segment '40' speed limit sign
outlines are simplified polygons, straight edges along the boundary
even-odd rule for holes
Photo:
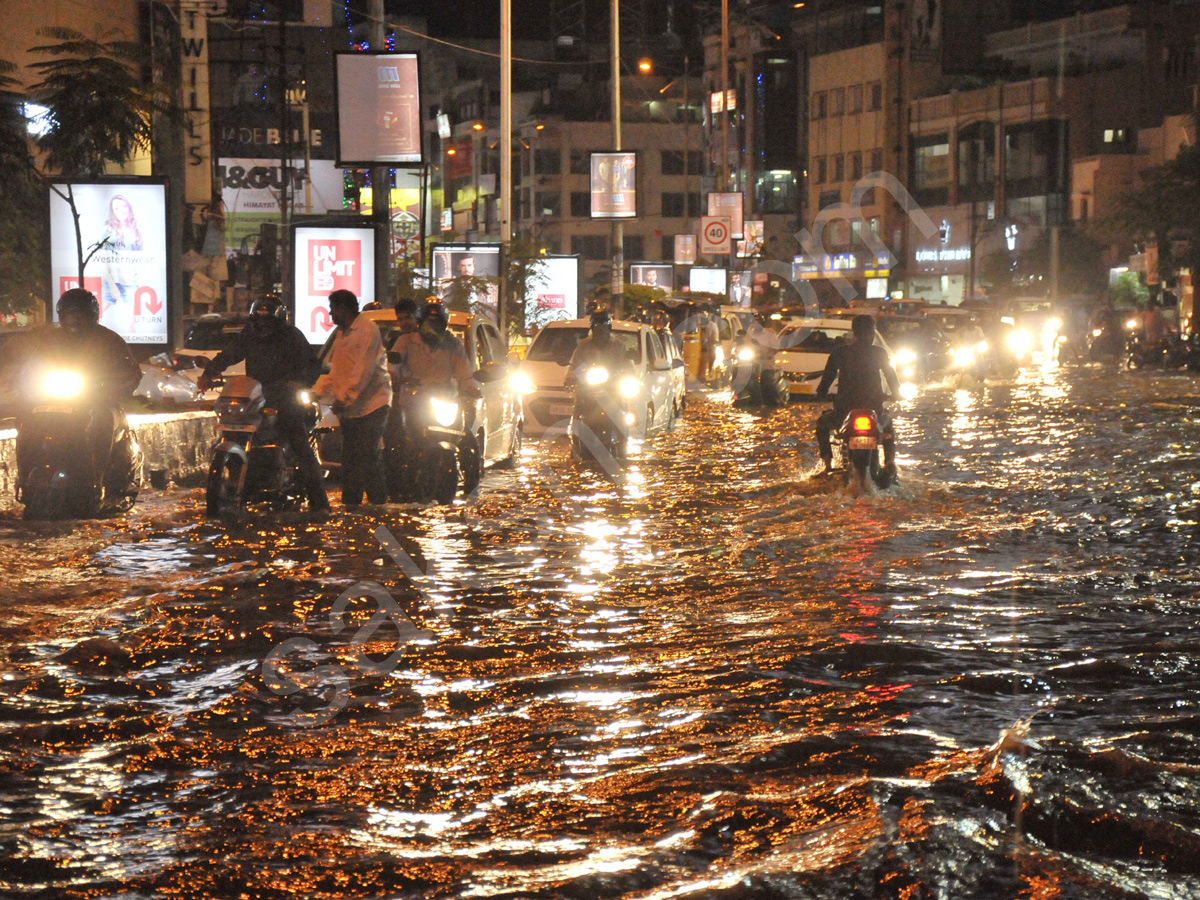
[[[701,218],[701,239],[700,254],[705,255],[728,255],[732,252],[731,239],[731,218],[722,216],[706,216]]]

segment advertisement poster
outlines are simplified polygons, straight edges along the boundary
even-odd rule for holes
[[[337,108],[338,113],[339,161],[344,167],[363,167],[370,164],[402,165],[422,162],[422,128],[417,55],[412,53],[376,54],[365,53],[336,55]]]
[[[753,292],[753,273],[749,271],[735,272],[729,293],[731,305],[746,307],[752,306]]]
[[[635,263],[630,266],[630,284],[659,288],[668,292],[673,291],[673,266],[669,264],[655,263]]]
[[[727,291],[727,271],[723,268],[710,268],[694,267],[689,272],[689,292],[699,292],[715,294],[725,298]]]
[[[726,217],[730,219],[731,231],[729,236],[733,239],[739,239],[743,237],[743,195],[739,192],[729,192],[725,193],[708,193],[708,215],[714,217]]]
[[[696,236],[692,234],[680,234],[674,236],[674,264],[679,265],[693,265],[696,261]]]
[[[220,158],[217,172],[222,188],[222,199],[225,210],[226,256],[253,252],[259,237],[261,225],[265,223],[278,223],[280,218],[280,194],[283,186],[284,170],[279,159]],[[344,206],[344,171],[329,160],[312,159],[306,180],[303,160],[294,160],[289,170],[290,180],[289,200],[293,214],[342,213]]]
[[[163,183],[91,183],[70,185],[79,217],[84,257],[95,250],[85,269],[83,286],[96,295],[101,307],[101,324],[122,336],[129,343],[154,344],[167,343],[167,271],[166,192]],[[68,289],[78,287],[78,262],[75,227],[69,204],[52,189],[50,193],[50,249],[52,288],[55,298]],[[57,189],[66,192],[67,184],[57,184]]]
[[[539,330],[551,321],[568,320],[579,317],[579,258],[575,256],[544,257],[540,271],[530,283],[525,305],[525,323],[527,331]]]
[[[500,264],[500,244],[451,245],[442,243],[432,252],[432,274],[437,295],[445,301],[449,309],[487,316],[494,321],[498,321],[498,307]]]
[[[737,241],[737,257],[742,258],[758,257],[762,254],[764,241],[764,221],[752,221],[743,222],[743,239]]]
[[[295,324],[312,344],[323,344],[334,327],[329,315],[328,296],[332,291],[345,289],[358,296],[360,307],[375,300],[374,231],[369,227],[334,227],[297,225],[293,230],[295,235],[293,250],[295,297]]]
[[[604,152],[591,154],[591,218],[635,218],[637,213],[636,194],[636,152]]]

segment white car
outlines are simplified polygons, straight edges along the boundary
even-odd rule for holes
[[[809,319],[791,319],[779,335],[779,346],[774,355],[774,367],[783,373],[792,395],[814,395],[831,352],[852,339],[852,323],[850,319],[813,318]],[[894,355],[884,338],[877,332],[873,343],[884,348],[894,366]],[[836,390],[836,381],[831,390]]]
[[[164,402],[172,404],[184,404],[193,403],[203,398],[195,380],[174,369],[170,354],[163,353],[155,356],[146,362],[141,363],[142,377],[133,395],[154,402]]]
[[[520,368],[513,378],[513,383],[524,396],[526,434],[539,437],[551,429],[561,428],[564,434],[573,412],[573,397],[566,384],[570,361],[577,345],[590,331],[589,319],[551,322],[539,333],[530,346]],[[675,413],[676,381],[672,370],[682,369],[682,358],[677,363],[667,355],[657,334],[649,325],[614,320],[611,336],[627,353],[632,363],[632,373],[637,379],[637,390],[632,399],[636,417],[630,433],[646,437],[673,427]]]

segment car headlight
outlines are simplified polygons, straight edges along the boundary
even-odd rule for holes
[[[1033,341],[1029,331],[1021,330],[1015,330],[1008,335],[1006,343],[1010,351],[1019,357],[1028,353],[1032,349]]]
[[[434,419],[437,424],[443,427],[451,427],[457,420],[459,413],[459,407],[457,403],[449,402],[436,398],[430,398],[431,407]]]
[[[979,341],[974,348],[975,352],[980,355],[986,354],[990,349],[987,341]]]
[[[905,400],[909,400],[913,399],[917,396],[918,390],[916,385],[910,382],[905,382],[900,385],[900,397]]]
[[[911,379],[911,378],[915,377],[915,370],[913,366],[908,366],[902,368],[900,373],[902,377]]]
[[[620,394],[623,398],[630,399],[637,397],[641,389],[641,385],[638,379],[632,376],[625,376],[619,383],[618,389]]]
[[[1063,323],[1062,319],[1058,317],[1053,317],[1044,322],[1043,330],[1048,333],[1056,333],[1061,330]]]
[[[510,387],[517,393],[524,395],[531,394],[536,391],[536,386],[528,373],[521,371],[516,371],[510,378]]]
[[[308,406],[312,401],[312,396],[310,392],[306,390],[302,390],[297,393],[297,399],[301,405]]]
[[[917,360],[917,355],[915,351],[906,348],[898,351],[895,356],[895,361],[897,365],[909,365],[914,364]]]
[[[600,366],[596,366],[588,369],[585,374],[585,382],[589,385],[595,386],[604,384],[608,381],[610,376],[608,370],[604,367]]]
[[[84,380],[82,374],[73,370],[52,370],[45,375],[42,382],[42,390],[44,395],[50,398],[63,400],[74,399],[82,393],[84,388]]]
[[[964,367],[972,365],[975,360],[975,351],[974,347],[968,346],[954,347],[953,354],[953,363],[957,366]]]
[[[1103,334],[1103,330],[1099,328],[1092,329],[1092,337],[1099,337]]]
[[[756,355],[754,350],[749,347],[743,347],[738,350],[737,355],[738,360],[744,362],[749,362],[753,360]]]

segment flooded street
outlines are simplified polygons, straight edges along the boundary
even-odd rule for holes
[[[617,479],[572,467],[562,444],[529,444],[517,470],[486,474],[478,500],[446,508],[382,507],[313,525],[298,511],[217,524],[204,520],[202,490],[151,491],[127,518],[109,522],[25,524],[11,511],[0,518],[0,897],[816,898],[1200,898],[1200,381],[1188,376],[1029,368],[1017,380],[963,390],[940,384],[896,408],[902,484],[888,493],[856,498],[832,479],[813,478],[815,404],[762,413],[734,409],[719,395],[694,399],[677,431],[648,443]]]

